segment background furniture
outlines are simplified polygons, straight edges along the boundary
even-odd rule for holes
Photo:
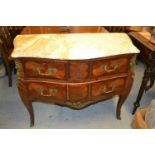
[[[132,111],[133,115],[137,109],[140,105],[140,101],[144,92],[144,91],[148,91],[153,86],[155,78],[155,44],[151,43],[149,39],[147,39],[139,33],[137,32],[132,32],[131,31],[130,36],[132,40],[135,45],[136,46],[140,49],[140,53],[139,56],[142,61],[146,64],[146,66],[143,79],[141,84],[139,92],[136,100],[134,104],[133,113]]]
[[[137,110],[131,123],[131,127],[134,129],[148,129],[148,126],[145,121],[145,116],[147,111],[146,107],[145,109],[141,109]]]
[[[124,32],[128,31],[128,28],[130,27],[126,26],[105,26],[106,29],[110,32]]]
[[[132,128],[137,129],[155,129],[155,100],[152,100],[149,104],[149,106],[143,109],[140,109],[136,112],[131,124]]]
[[[67,33],[68,31],[68,30],[67,26],[29,26],[25,27],[22,31],[21,34],[39,34],[54,33]]]
[[[7,26],[7,28],[13,39],[14,38],[16,37],[16,35],[20,34],[23,29],[25,26]]]
[[[89,32],[93,33],[100,32],[105,32],[105,29],[101,26],[69,26],[69,32],[74,33],[91,33]]]
[[[103,32],[108,32],[104,27],[100,26],[28,26],[26,27],[25,27],[21,33],[22,34],[39,34],[54,33],[88,33]]]
[[[126,34],[114,34],[109,36],[107,42],[107,35],[98,33],[96,34],[64,34],[63,36],[58,34],[42,36],[42,35],[20,36],[16,38],[15,43],[18,49],[16,52],[16,46],[12,56],[15,60],[18,73],[17,79],[19,92],[22,100],[30,115],[31,122],[30,125],[34,126],[34,114],[32,104],[33,101],[43,101],[70,107],[76,109],[80,109],[95,103],[99,101],[111,98],[115,95],[119,95],[119,99],[116,110],[117,119],[121,119],[120,115],[122,106],[130,91],[133,79],[132,76],[132,62],[137,51]],[[121,50],[124,46],[120,42],[117,42],[117,36],[125,42],[125,50],[120,55]],[[110,45],[111,50],[107,51],[105,50],[104,45]],[[103,51],[102,55],[94,57],[99,51]],[[126,51],[127,47],[126,46],[128,43],[130,51]],[[73,58],[67,57],[70,52]],[[111,47],[114,46],[119,50],[117,51]],[[84,53],[81,47],[84,47]],[[106,56],[111,53],[111,56]],[[77,48],[78,51],[74,53]],[[100,46],[100,50],[96,50],[99,48]],[[112,53],[113,49],[115,52]]]
[[[10,56],[12,52],[13,48],[13,38],[10,33],[7,27],[3,26],[0,27],[0,31],[1,47],[1,52],[3,59],[5,63],[6,75],[7,73],[8,77],[9,86],[12,86],[12,70],[14,66],[14,61],[10,59]]]
[[[16,35],[20,33],[23,27],[13,26],[0,26],[0,49],[1,49],[0,51],[2,55],[5,65],[6,75],[7,73],[8,77],[9,86],[12,86],[12,71],[15,65],[13,60],[12,60],[10,56],[12,52],[13,48],[13,39],[14,39]]]
[[[138,32],[143,31],[144,26],[103,26],[110,32],[127,32],[125,33],[132,32]]]

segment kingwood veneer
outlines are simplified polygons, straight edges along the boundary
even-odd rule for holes
[[[15,49],[12,56],[15,60],[18,74],[17,75],[18,87],[21,98],[30,115],[31,123],[32,127],[34,124],[34,114],[32,104],[33,101],[43,101],[64,106],[67,106],[74,109],[80,109],[103,100],[110,99],[115,95],[119,95],[119,100],[117,106],[116,113],[117,119],[121,119],[120,114],[122,105],[130,92],[133,80],[133,71],[132,66],[135,54],[139,52],[132,44],[130,40],[126,34],[118,35],[120,34],[106,34],[107,36],[103,34],[62,34],[64,35],[56,34],[51,35],[25,35],[19,36],[14,40]],[[107,45],[112,39],[112,44],[115,43],[115,47],[119,47],[120,43],[120,49],[124,47],[128,42],[130,51],[126,51],[122,53],[119,50],[115,53],[106,52],[106,42],[103,41],[103,46],[102,43],[102,39],[107,41]],[[99,52],[93,50],[100,47]],[[104,56],[99,56],[101,51],[103,52]],[[76,52],[79,52],[79,56],[75,56]],[[85,49],[85,53],[83,53],[83,49]],[[121,39],[122,37],[123,45]]]

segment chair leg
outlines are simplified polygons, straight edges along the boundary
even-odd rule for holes
[[[14,74],[18,73],[17,72],[16,68],[14,66]]]
[[[8,77],[8,83],[10,88],[12,85],[12,70],[14,67],[15,66],[11,63],[9,63],[9,61],[7,59],[5,55],[1,55],[3,56],[3,61],[5,68],[6,74]]]
[[[7,65],[5,64],[4,63],[5,69],[5,75],[8,75]]]
[[[2,56],[2,62],[5,68],[5,75],[8,75],[7,64],[5,63],[3,55]]]
[[[9,87],[12,87],[12,65],[8,64],[6,65],[7,67],[8,79]]]

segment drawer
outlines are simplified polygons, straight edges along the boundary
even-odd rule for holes
[[[119,78],[117,79],[109,80],[98,82],[92,84],[92,91],[91,93],[93,97],[104,95],[111,94],[115,94],[116,92],[120,92],[124,89],[125,83],[125,78]]]
[[[69,69],[69,77],[70,81],[75,82],[81,82],[87,80],[89,77],[89,67],[88,63],[84,62],[70,62]]]
[[[62,63],[58,62],[47,62],[31,61],[26,61],[24,65],[25,73],[25,77],[30,78],[47,78],[52,79],[50,78],[57,79],[66,79],[66,67],[65,63],[61,62]]]
[[[105,75],[115,74],[122,73],[126,73],[128,70],[129,60],[126,58],[119,58],[121,59],[116,59],[110,60],[112,59],[108,60],[94,61],[92,67],[92,73],[93,77],[97,78]]]
[[[84,100],[88,98],[89,90],[89,85],[87,84],[80,84],[76,85],[77,84],[73,85],[69,85],[68,88],[68,92],[69,100],[71,101],[75,101]]]
[[[58,100],[65,101],[66,99],[66,85],[62,84],[54,84],[43,82],[32,82],[28,83],[28,90],[31,95],[37,97],[50,98],[54,100]]]

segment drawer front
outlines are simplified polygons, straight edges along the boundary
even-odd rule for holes
[[[122,73],[126,73],[128,70],[128,64],[129,62],[127,58],[119,58],[121,59],[105,60],[97,61],[93,62],[92,71],[93,78],[94,77],[96,78],[99,77],[106,75],[115,74]]]
[[[69,74],[70,81],[75,82],[81,82],[87,80],[89,77],[89,65],[87,63],[83,62],[70,62],[69,69],[70,76]]]
[[[92,96],[94,97],[103,95],[114,94],[118,92],[120,92],[124,89],[125,83],[125,78],[120,78],[118,79],[108,80],[100,82],[93,83],[92,86]]]
[[[88,98],[89,87],[88,84],[79,84],[77,85],[70,85],[68,86],[68,90],[69,100],[71,101],[75,101],[84,100]]]
[[[63,63],[57,62],[39,62],[31,61],[27,61],[24,66],[25,70],[25,76],[28,78],[47,78],[52,79],[50,78],[57,79],[66,79],[66,68],[65,63],[61,62]]]
[[[66,99],[66,85],[60,84],[54,84],[42,82],[31,82],[28,84],[28,88],[30,95],[37,97],[41,97],[50,98],[52,99],[65,101]]]

